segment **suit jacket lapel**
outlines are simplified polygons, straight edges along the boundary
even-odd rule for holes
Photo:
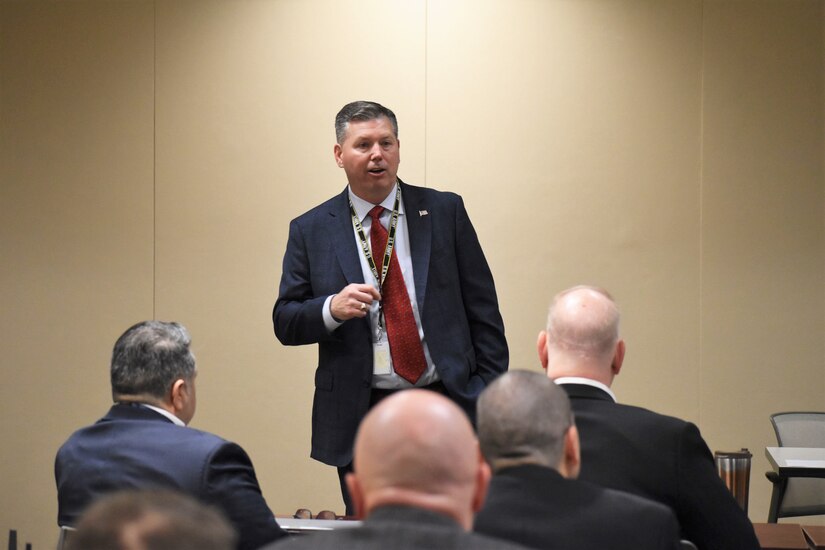
[[[360,260],[358,256],[359,251],[354,240],[347,187],[343,192],[333,201],[329,213],[331,219],[330,226],[332,244],[347,283],[364,283],[363,273],[361,269]]]
[[[428,206],[419,192],[399,180],[401,187],[406,217],[416,295],[419,313],[423,316],[423,306],[425,298],[431,251],[432,235],[431,215],[422,213],[428,212]]]

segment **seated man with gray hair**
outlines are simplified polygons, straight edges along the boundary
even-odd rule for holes
[[[566,393],[543,374],[525,371],[510,371],[493,382],[480,396],[477,413],[478,435],[482,452],[494,472],[485,505],[475,518],[475,531],[539,549],[580,550],[602,549],[621,550],[672,550],[679,547],[679,527],[673,512],[665,506],[643,498],[576,480],[580,464],[578,434]]]
[[[187,427],[194,415],[196,402],[195,381],[197,373],[187,330],[181,324],[147,320],[129,328],[116,342],[112,355],[110,371],[113,405],[105,416],[94,424],[76,431],[57,452],[55,474],[58,496],[58,525],[74,526],[85,509],[100,497],[124,489],[166,488],[183,492],[220,509],[239,534],[237,549],[252,550],[286,535],[275,520],[262,495],[251,460],[241,447],[212,434]]]

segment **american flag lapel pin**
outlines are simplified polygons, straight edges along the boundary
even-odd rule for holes
[[[422,217],[428,215],[428,211],[426,210],[419,210],[418,212],[420,217]]]

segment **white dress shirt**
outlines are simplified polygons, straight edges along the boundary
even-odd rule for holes
[[[394,251],[398,261],[409,297],[413,313],[427,364],[427,368],[414,386],[418,387],[425,386],[440,380],[430,355],[421,323],[416,297],[413,271],[403,194],[399,204]],[[369,245],[372,220],[368,214],[376,205],[357,197],[349,187],[348,193],[354,209],[361,223],[366,240]],[[395,373],[390,361],[390,374],[373,374],[372,387],[384,389],[400,389],[414,387],[411,383]],[[379,285],[363,253],[359,237],[353,223],[353,234],[359,253],[359,258],[364,280],[373,285],[378,291]],[[397,182],[388,195],[380,205],[385,208],[380,218],[383,226],[388,229],[395,201]],[[332,332],[342,324],[333,318],[330,309],[332,295],[326,300],[322,310],[325,325],[328,331]],[[374,327],[378,327],[379,307],[378,301],[373,301],[369,311],[369,318],[374,338],[375,332]],[[384,251],[370,251],[379,270],[384,256]],[[385,330],[383,338],[387,339]]]
[[[179,426],[184,426],[186,425],[183,421],[173,414],[166,410],[155,406],[144,403],[141,403],[140,406],[150,409],[164,416],[170,420],[175,424]]]

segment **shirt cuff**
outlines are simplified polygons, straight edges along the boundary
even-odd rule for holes
[[[323,321],[326,328],[329,333],[333,332],[336,329],[344,323],[336,320],[333,316],[331,312],[331,301],[334,295],[328,296],[323,305],[322,310]]]

